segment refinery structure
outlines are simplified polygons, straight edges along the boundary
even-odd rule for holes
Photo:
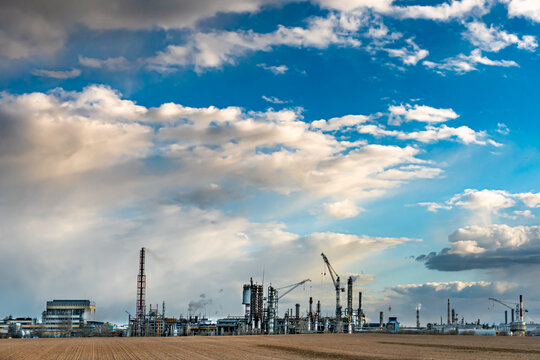
[[[294,308],[280,308],[280,301],[297,288],[312,281],[308,278],[282,287],[266,286],[254,282],[252,278],[241,289],[241,303],[244,308],[243,314],[212,320],[200,315],[192,314],[187,317],[167,317],[165,303],[146,306],[146,250],[143,246],[139,253],[139,270],[137,276],[135,307],[134,316],[127,309],[128,325],[122,326],[93,320],[96,306],[91,300],[59,300],[47,301],[41,324],[37,319],[7,317],[0,321],[0,337],[60,337],[83,336],[127,336],[134,337],[155,336],[159,337],[201,335],[213,336],[236,335],[256,335],[330,333],[395,333],[493,335],[520,336],[529,335],[540,336],[540,324],[526,323],[524,317],[523,295],[519,295],[519,302],[514,303],[493,298],[489,300],[505,308],[504,314],[505,322],[498,325],[481,324],[480,319],[474,322],[465,322],[451,305],[450,298],[447,303],[447,316],[444,322],[442,315],[439,323],[421,324],[421,305],[416,306],[416,327],[401,327],[397,317],[391,315],[391,308],[386,319],[382,310],[377,314],[371,314],[370,318],[378,321],[366,321],[367,317],[362,305],[362,292],[358,290],[356,304],[353,277],[349,276],[345,285],[325,254],[320,253],[326,270],[330,276],[335,294],[335,312],[330,316],[321,314],[321,301],[310,296],[306,299],[305,304],[296,303]]]

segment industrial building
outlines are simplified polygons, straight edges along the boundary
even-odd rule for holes
[[[45,310],[42,315],[42,322],[44,327],[43,331],[45,336],[69,336],[73,333],[80,331],[85,327],[87,321],[93,321],[95,313],[95,304],[89,300],[53,300],[51,301],[47,301]]]

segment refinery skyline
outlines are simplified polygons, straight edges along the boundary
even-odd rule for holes
[[[540,124],[538,120],[540,5],[531,0],[340,0],[151,1],[96,1],[86,4],[57,0],[38,5],[25,1],[0,3],[0,274],[0,315],[39,317],[46,301],[54,299],[89,299],[96,302],[96,318],[126,324],[125,309],[134,314],[139,250],[146,247],[147,304],[165,304],[171,316],[204,311],[210,319],[243,313],[242,286],[252,278],[256,283],[278,287],[312,279],[284,298],[282,308],[307,307],[309,297],[321,301],[323,314],[334,314],[336,292],[320,253],[326,254],[343,281],[352,276],[355,293],[362,291],[366,316],[376,322],[380,311],[394,313],[403,324],[415,325],[417,307],[421,307],[421,323],[436,322],[447,315],[447,299],[451,299],[460,320],[502,323],[505,308],[487,298],[515,301],[524,295],[527,321],[540,322],[540,296],[536,276],[540,268]]]

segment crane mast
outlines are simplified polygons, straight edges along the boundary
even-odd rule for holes
[[[330,263],[328,259],[324,253],[320,253],[327,267],[333,282],[335,288],[336,294],[336,325],[339,329],[340,328],[341,320],[341,315],[340,294],[341,290],[340,283],[340,277]]]

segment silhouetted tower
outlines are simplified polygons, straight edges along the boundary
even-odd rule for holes
[[[145,249],[144,247],[140,249],[139,269],[139,273],[137,277],[137,290],[136,313],[136,318],[139,319],[144,318],[146,312],[145,299],[146,286],[145,265]]]
[[[348,280],[347,289],[348,289],[347,296],[347,316],[348,314],[350,320],[348,321],[351,321],[353,316],[353,278],[349,276]]]

